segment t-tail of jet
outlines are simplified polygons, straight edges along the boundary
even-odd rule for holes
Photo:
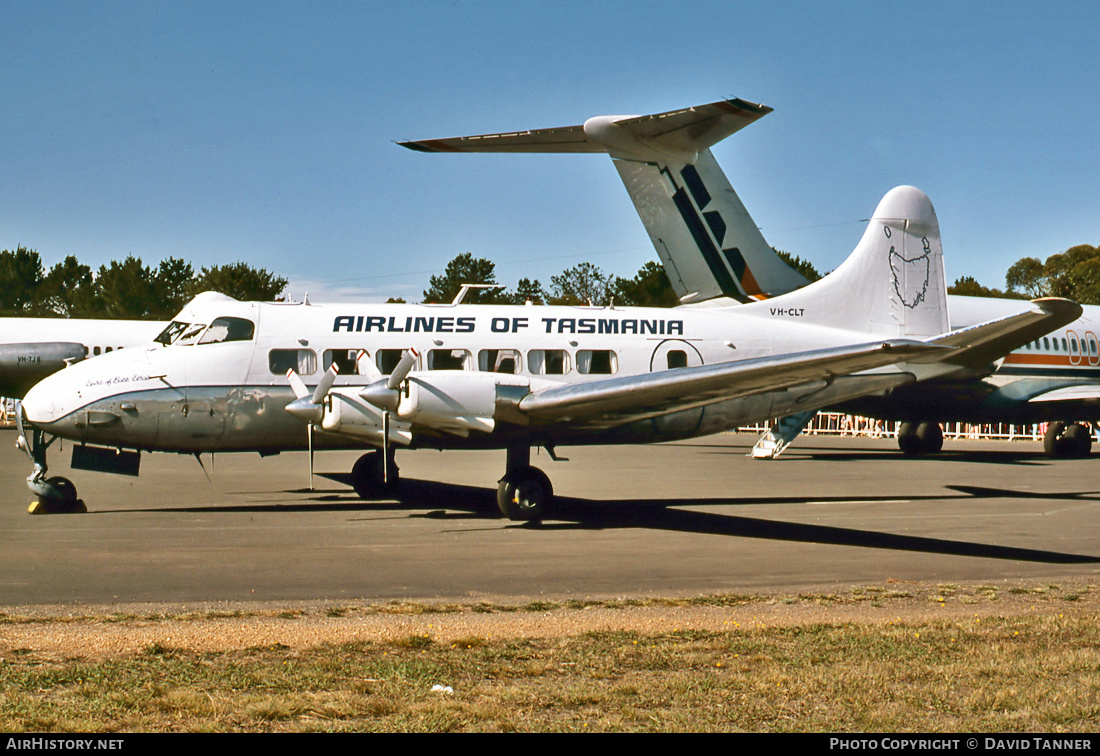
[[[645,116],[596,116],[577,126],[400,143],[410,149],[431,152],[609,153],[639,214],[677,295],[686,303],[725,298],[739,302],[749,302],[795,290],[808,281],[782,261],[768,245],[708,148],[770,112],[771,108],[734,98],[693,108]]]

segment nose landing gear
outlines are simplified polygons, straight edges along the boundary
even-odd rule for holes
[[[77,497],[76,487],[69,479],[59,476],[47,477],[46,451],[56,438],[46,441],[44,432],[34,428],[27,435],[22,422],[22,408],[17,405],[16,414],[19,434],[16,445],[27,453],[33,463],[32,473],[27,479],[27,486],[36,497],[27,510],[31,514],[87,513],[85,502]]]

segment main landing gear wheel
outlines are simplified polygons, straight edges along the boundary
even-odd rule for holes
[[[1048,456],[1059,458],[1070,458],[1085,457],[1089,455],[1091,451],[1092,439],[1090,429],[1082,424],[1068,424],[1064,422],[1056,422],[1050,424],[1044,438],[1044,450]]]
[[[365,454],[359,458],[353,466],[351,472],[352,487],[361,499],[368,500],[378,499],[394,495],[398,487],[399,481],[399,470],[391,455],[389,463],[388,481],[383,468],[383,453],[376,451]]]
[[[906,456],[919,456],[929,454],[935,454],[942,450],[943,440],[942,431],[937,423],[922,422],[918,424],[906,422],[900,426],[897,439],[899,447]]]
[[[507,472],[499,482],[497,496],[498,507],[503,515],[514,521],[528,521],[541,520],[548,512],[552,504],[553,494],[552,485],[548,477],[538,468],[527,466],[517,468]]]
[[[83,513],[88,512],[83,500],[78,498],[74,484],[66,478],[58,476],[39,481],[36,487],[37,499],[28,506],[29,514],[50,514]]]

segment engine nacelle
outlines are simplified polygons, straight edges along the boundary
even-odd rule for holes
[[[503,393],[513,397],[517,391],[527,391],[530,382],[524,377],[498,373],[465,371],[432,371],[427,373],[411,374],[402,388],[397,414],[402,421],[465,436],[469,431],[492,432],[498,415],[498,397]]]
[[[383,422],[382,411],[362,399],[354,390],[334,388],[326,399],[320,427],[323,431],[348,435],[367,440],[378,444],[382,443]],[[408,446],[413,439],[407,423],[394,419],[390,423],[389,442]]]

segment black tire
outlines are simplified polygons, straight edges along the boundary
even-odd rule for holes
[[[66,478],[58,476],[46,479],[45,483],[56,492],[58,496],[40,496],[27,510],[32,514],[61,514],[84,513],[88,511],[83,501],[77,497],[75,485]]]
[[[515,521],[536,521],[544,518],[552,507],[553,493],[552,485],[547,475],[537,468],[531,467],[521,467],[507,473],[499,482],[497,496],[498,508],[505,517]]]
[[[1092,441],[1090,429],[1086,426],[1082,424],[1073,424],[1067,428],[1061,439],[1067,444],[1066,452],[1068,456],[1081,458],[1086,457],[1090,454],[1091,450]]]
[[[69,479],[59,476],[46,479],[47,485],[51,486],[59,495],[60,501],[76,501],[77,495],[75,486]]]
[[[923,445],[921,440],[917,434],[917,426],[909,422],[903,422],[898,430],[897,441],[899,448],[905,456],[920,456],[923,451]]]
[[[1070,444],[1065,441],[1066,423],[1059,421],[1050,424],[1044,436],[1044,450],[1047,455],[1051,457],[1058,458],[1068,456],[1068,453]]]
[[[1091,452],[1092,441],[1091,430],[1083,424],[1069,424],[1059,421],[1050,424],[1044,437],[1044,451],[1048,456],[1056,458],[1071,458],[1088,456]]]
[[[351,477],[352,487],[360,498],[366,500],[372,500],[392,495],[397,489],[399,482],[399,469],[392,460],[389,467],[389,483],[384,482],[383,458],[382,453],[376,451],[362,455],[355,463],[351,471]]]
[[[942,450],[943,442],[943,435],[940,426],[936,423],[921,423],[917,428],[916,435],[920,442],[921,450],[921,454],[934,454],[938,453]]]

